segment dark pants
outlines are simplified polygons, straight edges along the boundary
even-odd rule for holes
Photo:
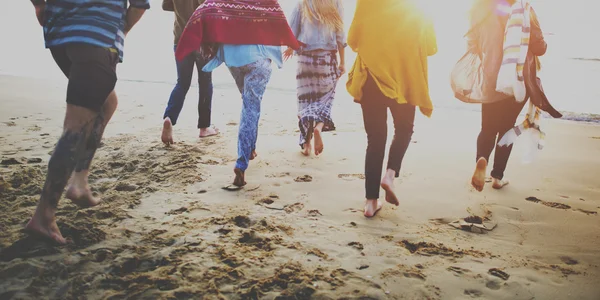
[[[389,108],[393,118],[395,131],[393,140],[390,147],[387,168],[395,171],[398,178],[403,159],[411,140],[415,115],[415,106],[408,104],[398,104],[396,100],[390,99],[384,96],[370,76],[363,88],[363,98],[361,102],[365,130],[367,134],[368,143],[365,162],[365,175],[366,179],[365,186],[367,199],[379,199],[380,185],[382,174],[382,169],[387,139],[387,117]]]
[[[198,111],[198,128],[206,128],[210,126],[211,122],[211,108],[213,91],[212,78],[212,73],[202,72],[202,69],[207,62],[198,53],[192,53],[181,61],[177,62],[177,72],[178,76],[177,83],[171,94],[167,107],[164,114],[163,118],[169,117],[173,125],[175,125],[183,106],[186,95],[191,85],[194,66],[196,66],[198,73],[199,94]]]
[[[526,102],[519,103],[513,98],[489,104],[482,104],[482,128],[477,140],[477,160],[482,157],[488,161],[492,151],[495,146],[494,162],[491,177],[498,179],[503,179],[508,160],[512,150],[512,145],[508,146],[497,146],[497,141],[502,138],[504,134],[514,127],[517,119]]]

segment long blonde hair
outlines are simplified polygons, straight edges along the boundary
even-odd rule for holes
[[[311,22],[321,23],[333,30],[339,31],[343,30],[343,24],[342,17],[339,13],[337,7],[339,0],[302,0],[302,13],[303,17],[307,19]]]

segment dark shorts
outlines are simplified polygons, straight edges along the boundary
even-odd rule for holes
[[[93,111],[100,112],[107,98],[114,88],[117,80],[116,71],[116,66],[119,60],[118,54],[113,52],[108,49],[86,44],[70,44],[51,48],[50,50],[55,61],[65,75],[69,79],[67,91],[67,103],[73,105],[87,108]]]

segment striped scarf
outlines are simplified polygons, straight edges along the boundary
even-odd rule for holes
[[[526,100],[527,94],[524,77],[524,67],[529,45],[531,24],[531,6],[528,0],[517,0],[510,9],[510,14],[505,31],[503,61],[498,75],[496,91],[515,97],[516,101],[521,102]],[[522,133],[527,133],[530,138],[530,147],[524,158],[525,161],[532,161],[535,154],[535,150],[543,150],[545,134],[540,128],[540,120],[541,110],[530,101],[528,111],[524,121],[510,130],[502,137],[498,143],[499,146],[508,146],[513,144]]]
[[[541,110],[537,108],[530,100],[528,112],[524,121],[520,124],[514,127],[502,136],[497,146],[508,146],[514,143],[518,137],[525,133],[530,137],[530,145],[528,150],[523,158],[525,162],[531,162],[535,156],[536,150],[542,150],[545,143],[545,134],[540,127],[540,120]]]
[[[512,5],[510,15],[505,30],[503,59],[501,67],[497,78],[496,91],[515,97],[518,102],[523,102],[526,97],[526,90],[523,73],[524,66],[528,51],[530,35],[530,5],[528,0],[518,0]]]

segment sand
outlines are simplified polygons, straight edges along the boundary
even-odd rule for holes
[[[60,201],[57,224],[72,244],[57,248],[32,239],[19,231],[35,209],[50,153],[59,135],[64,111],[64,79],[44,80],[0,75],[0,156],[4,162],[0,169],[0,299],[342,299],[596,299],[600,296],[599,277],[600,187],[597,172],[600,166],[600,127],[594,124],[547,120],[543,125],[548,135],[547,146],[533,164],[521,165],[522,145],[516,145],[506,174],[512,183],[502,191],[493,190],[489,183],[481,194],[469,187],[480,115],[476,112],[438,108],[431,119],[417,116],[414,139],[408,151],[396,189],[402,204],[397,208],[387,205],[373,220],[362,217],[364,187],[363,167],[366,142],[360,111],[340,86],[334,109],[337,131],[324,134],[325,152],[319,157],[304,158],[298,151],[295,94],[271,85],[265,96],[256,158],[247,173],[248,188],[232,193],[221,188],[231,183],[241,102],[229,78],[219,77],[225,83],[215,86],[214,122],[223,132],[217,138],[197,139],[195,103],[196,91],[193,87],[175,132],[176,145],[167,148],[160,143],[161,116],[171,84],[120,81],[117,88],[121,103],[92,166],[91,185],[104,202],[96,208],[79,209],[67,200]],[[447,223],[470,216],[479,216],[496,225],[491,231],[464,231],[451,226]],[[278,72],[274,83],[287,79]]]

